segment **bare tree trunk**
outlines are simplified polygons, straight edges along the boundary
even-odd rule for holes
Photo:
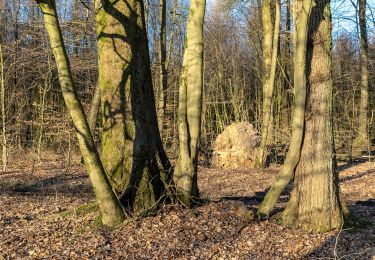
[[[187,27],[186,44],[183,61],[179,91],[178,123],[179,143],[180,147],[179,152],[179,157],[176,166],[173,178],[176,186],[179,199],[182,203],[188,206],[192,203],[194,197],[199,196],[197,181],[197,163],[199,148],[201,117],[203,82],[203,26],[206,2],[205,0],[191,0]]]
[[[330,6],[330,0],[323,0],[318,2],[312,10],[309,22],[308,46],[307,55],[308,99],[306,108],[305,129],[301,155],[295,174],[294,185],[290,200],[287,207],[282,216],[284,223],[296,225],[309,230],[324,232],[333,229],[339,229],[343,221],[341,205],[339,195],[338,176],[334,159],[332,100],[332,28]]]
[[[167,56],[166,41],[167,41],[166,36],[166,0],[159,0],[159,58],[159,89],[158,93],[159,97],[158,102],[158,124],[162,140],[163,139],[164,119],[165,115],[166,103],[167,79],[167,67],[166,60]]]
[[[5,172],[7,168],[7,147],[6,126],[6,121],[5,100],[5,89],[4,68],[4,62],[2,48],[2,44],[0,41],[0,70],[1,76],[0,80],[1,88],[1,106],[2,126],[2,157],[3,171]]]
[[[292,123],[292,134],[290,142],[290,145],[286,159],[278,175],[276,180],[271,187],[258,210],[258,215],[262,217],[268,217],[271,211],[275,205],[281,193],[289,182],[293,175],[300,158],[304,129],[305,104],[306,102],[306,55],[307,43],[308,23],[313,3],[313,0],[298,0],[300,1],[293,4],[301,4],[301,10],[298,16],[298,21],[296,21],[295,42],[295,51],[294,64],[295,68],[294,77],[294,92],[295,98],[294,103]]]
[[[149,1],[151,0],[145,0],[144,9],[145,7],[145,25],[146,31],[148,31],[149,15],[150,4]]]
[[[100,86],[98,83],[95,88],[95,90],[94,95],[92,99],[90,112],[89,117],[89,124],[90,130],[93,136],[94,136],[95,129],[97,121],[98,114],[100,106]]]
[[[170,31],[170,35],[169,39],[167,55],[166,60],[166,68],[167,72],[168,72],[172,54],[174,49],[174,39],[175,37],[174,28],[176,21],[177,11],[179,3],[179,0],[174,0],[174,5],[172,19],[172,25]]]
[[[44,128],[44,117],[45,107],[47,92],[51,89],[52,85],[52,69],[50,60],[50,56],[48,53],[48,70],[46,74],[45,75],[44,84],[45,85],[40,87],[40,108],[40,124],[38,136],[37,158],[40,162],[42,156],[41,152],[42,148],[42,143]]]
[[[91,105],[90,109],[88,122],[90,130],[94,139],[95,133],[95,129],[97,121],[97,118],[101,102],[100,101],[101,96],[100,95],[100,86],[98,83],[95,88],[94,96],[92,98]],[[81,163],[84,163],[84,160],[82,156],[81,159]]]
[[[103,164],[113,187],[121,196],[120,200],[127,209],[138,215],[149,212],[155,208],[165,189],[161,177],[165,169],[168,180],[170,164],[163,148],[158,127],[152,81],[147,36],[146,32],[143,1],[135,0],[121,1],[95,0],[99,64],[99,84],[101,88],[101,98],[103,118],[102,151]]]
[[[282,83],[280,87],[281,96],[280,97],[280,122],[283,127],[288,128],[291,116],[288,108],[291,107],[292,99],[289,93],[288,93],[291,87],[292,76],[293,70],[291,62],[291,52],[292,42],[290,37],[291,29],[291,24],[292,20],[291,17],[292,13],[291,9],[291,4],[290,0],[287,0],[285,4],[286,4],[286,13],[285,28],[287,35],[285,38],[283,50],[282,49],[283,55],[283,78]],[[284,135],[280,135],[279,141],[284,143]]]
[[[280,22],[280,9],[279,0],[275,0],[275,22],[274,26],[272,25],[271,6],[271,0],[264,0],[262,4],[262,13],[263,35],[262,44],[263,42],[263,112],[262,116],[263,120],[262,124],[261,143],[257,153],[257,157],[254,161],[256,167],[263,167],[265,163],[267,154],[266,147],[269,137],[270,126],[272,123],[272,98],[275,81],[277,63],[279,38]]]
[[[368,90],[369,79],[368,66],[368,48],[369,50],[368,42],[366,18],[366,0],[359,0],[359,20],[360,36],[361,58],[361,93],[359,115],[359,123],[358,136],[356,140],[354,145],[363,148],[367,148],[369,140],[368,135],[368,102],[369,97]]]
[[[116,226],[124,220],[125,216],[121,205],[112,189],[108,180],[103,166],[93,140],[83,109],[74,87],[69,61],[67,56],[57,15],[55,1],[53,0],[44,0],[42,1],[37,1],[43,13],[45,25],[50,39],[51,46],[55,59],[57,65],[60,84],[64,99],[69,113],[77,133],[77,137],[86,168],[95,192],[101,214],[103,224],[112,227]]]

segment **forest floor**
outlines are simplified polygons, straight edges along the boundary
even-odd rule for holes
[[[255,211],[267,189],[278,173],[278,167],[272,167],[266,170],[225,170],[201,168],[199,174],[199,184],[202,196],[207,198],[211,201],[193,209],[184,209],[171,205],[162,206],[157,214],[141,219],[132,219],[114,232],[93,225],[97,213],[63,215],[64,210],[73,211],[83,204],[92,202],[94,198],[88,178],[78,158],[70,165],[60,163],[64,159],[55,157],[36,165],[26,161],[18,161],[12,165],[6,173],[0,173],[0,259],[144,259],[153,257],[167,259],[297,259],[305,258],[312,259],[320,258],[329,259],[375,259],[375,162],[370,162],[340,166],[340,176],[343,195],[353,213],[372,224],[364,227],[323,234],[315,234],[281,226],[273,219],[267,221],[249,220],[245,217],[246,209]],[[288,197],[285,193],[277,206],[279,211],[285,206]]]

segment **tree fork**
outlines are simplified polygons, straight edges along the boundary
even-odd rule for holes
[[[308,37],[308,43],[310,47],[307,51],[307,73],[309,94],[306,109],[305,128],[301,156],[295,172],[293,191],[289,203],[282,215],[283,224],[295,225],[308,230],[323,232],[334,229],[338,229],[342,227],[344,206],[340,200],[339,182],[334,155],[334,147],[332,107],[332,28],[330,6],[330,0],[323,0],[318,2],[313,9],[309,20]]]
[[[265,0],[262,4],[262,13],[263,35],[263,76],[263,118],[261,134],[261,143],[258,149],[256,158],[254,159],[255,167],[264,167],[267,153],[266,148],[269,136],[269,130],[272,119],[272,98],[275,81],[277,63],[279,42],[280,20],[280,7],[279,0],[275,0],[275,17],[274,26],[272,25],[271,12],[271,0]]]
[[[291,179],[300,159],[304,128],[305,107],[306,101],[306,50],[308,31],[308,23],[314,0],[300,0],[300,5],[302,2],[302,9],[298,18],[295,35],[295,60],[294,64],[295,68],[294,79],[294,93],[295,97],[292,122],[292,134],[290,142],[290,146],[284,163],[275,181],[266,195],[258,210],[258,216],[262,217],[268,217],[271,211],[274,207],[279,197]],[[298,4],[298,2],[293,4]]]

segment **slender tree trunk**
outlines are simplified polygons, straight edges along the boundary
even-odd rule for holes
[[[149,1],[151,0],[145,0],[144,6],[145,10],[145,25],[146,31],[148,31],[149,15],[150,4]]]
[[[2,43],[0,41],[0,70],[1,76],[0,80],[1,88],[1,107],[2,127],[2,161],[3,171],[5,172],[7,168],[7,147],[6,126],[6,121],[5,100],[5,90],[4,63],[2,47]]]
[[[321,232],[340,228],[343,221],[342,212],[339,195],[338,176],[334,159],[332,100],[332,28],[330,6],[330,0],[320,0],[312,10],[309,22],[308,46],[306,58],[307,62],[308,94],[305,119],[305,131],[302,148],[301,157],[295,172],[294,185],[290,200],[287,207],[282,216],[284,223],[296,225],[306,229]]]
[[[102,153],[103,163],[112,185],[118,194],[121,194],[121,201],[126,208],[136,214],[142,214],[154,209],[164,190],[160,169],[166,170],[167,179],[170,164],[163,148],[158,127],[150,66],[148,43],[145,24],[144,9],[143,1],[135,0],[122,1],[108,0],[95,0],[99,64],[99,84],[101,88],[101,98],[103,118]]]
[[[295,98],[294,103],[292,123],[292,134],[289,149],[284,163],[275,181],[266,195],[258,211],[258,215],[262,217],[268,217],[271,211],[275,205],[281,193],[285,188],[291,179],[293,175],[300,158],[302,142],[304,130],[305,102],[306,104],[306,54],[307,44],[308,22],[314,0],[298,0],[300,1],[293,4],[301,4],[301,10],[298,16],[298,21],[296,21],[295,42],[295,51],[294,64],[295,68],[294,77],[294,92]]]
[[[98,114],[101,102],[100,101],[100,86],[98,83],[95,88],[95,90],[94,95],[92,99],[88,123],[89,123],[90,130],[93,136],[94,136],[95,129],[97,121]]]
[[[179,143],[179,157],[176,166],[173,178],[177,189],[178,196],[181,202],[186,205],[190,205],[194,197],[199,196],[197,181],[197,161],[198,157],[201,117],[203,82],[203,27],[205,12],[206,0],[191,0],[187,27],[186,44],[183,61],[179,91],[178,123]]]
[[[167,55],[166,60],[166,68],[167,72],[168,72],[172,54],[174,49],[174,41],[175,35],[174,28],[176,21],[177,12],[179,3],[179,0],[174,0],[174,5],[172,19],[172,25],[170,31],[170,35],[169,39]]]
[[[51,88],[52,86],[52,76],[53,76],[52,72],[52,68],[50,60],[50,56],[48,53],[48,70],[45,76],[44,82],[44,86],[41,86],[39,91],[40,93],[40,125],[39,129],[38,138],[37,157],[39,161],[41,161],[42,153],[41,155],[42,149],[42,143],[44,128],[44,119],[45,105],[47,93]]]
[[[359,115],[359,123],[358,136],[355,142],[355,146],[363,148],[367,148],[369,139],[368,136],[368,102],[369,97],[368,90],[369,79],[368,66],[368,51],[369,47],[368,42],[366,18],[366,0],[359,0],[359,19],[360,37],[361,59],[361,93]]]
[[[291,116],[289,112],[289,108],[292,101],[291,97],[288,92],[290,89],[292,78],[292,72],[293,70],[291,60],[292,59],[291,54],[292,42],[290,37],[291,29],[291,23],[292,21],[291,16],[292,12],[291,4],[290,0],[286,0],[286,13],[285,30],[288,35],[285,39],[285,44],[283,50],[283,55],[284,59],[283,66],[283,80],[281,88],[282,95],[281,96],[281,110],[282,110],[280,114],[281,118],[281,123],[284,127],[288,127],[290,120]],[[279,140],[283,140],[283,136],[281,135],[281,139]]]
[[[265,163],[267,154],[266,147],[269,137],[270,126],[272,123],[272,98],[275,81],[277,63],[279,38],[280,22],[280,11],[279,0],[275,0],[275,22],[274,26],[272,25],[271,8],[271,4],[272,0],[264,0],[262,4],[262,13],[263,35],[262,44],[263,42],[263,105],[261,143],[257,153],[257,157],[254,162],[256,167],[263,167]]]
[[[95,88],[94,96],[92,97],[91,106],[89,114],[88,122],[90,130],[95,141],[94,134],[95,136],[95,131],[97,120],[97,118],[100,107],[101,102],[100,101],[101,96],[100,95],[100,86],[98,83]],[[82,156],[81,159],[81,163],[84,163],[84,160]]]
[[[44,0],[42,1],[37,1],[43,13],[45,25],[50,39],[52,49],[55,59],[57,65],[60,84],[64,99],[69,113],[77,133],[77,137],[82,155],[84,159],[86,168],[95,192],[102,218],[103,224],[112,227],[116,226],[124,220],[125,216],[120,203],[112,189],[106,175],[90,131],[84,112],[74,87],[69,61],[66,52],[58,19],[56,11],[55,0]]]
[[[159,0],[159,58],[159,87],[158,112],[158,124],[161,136],[162,139],[163,137],[164,121],[166,105],[166,101],[167,81],[167,67],[166,61],[167,55],[166,42],[167,44],[166,31],[166,0]]]

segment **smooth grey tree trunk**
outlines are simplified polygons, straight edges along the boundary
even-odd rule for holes
[[[177,161],[173,177],[174,182],[176,186],[178,198],[184,204],[189,206],[199,194],[197,180],[197,173],[201,119],[203,83],[203,25],[205,13],[206,0],[190,0],[189,18],[187,26],[186,43],[183,61],[179,91],[178,122],[179,144],[179,157]]]

